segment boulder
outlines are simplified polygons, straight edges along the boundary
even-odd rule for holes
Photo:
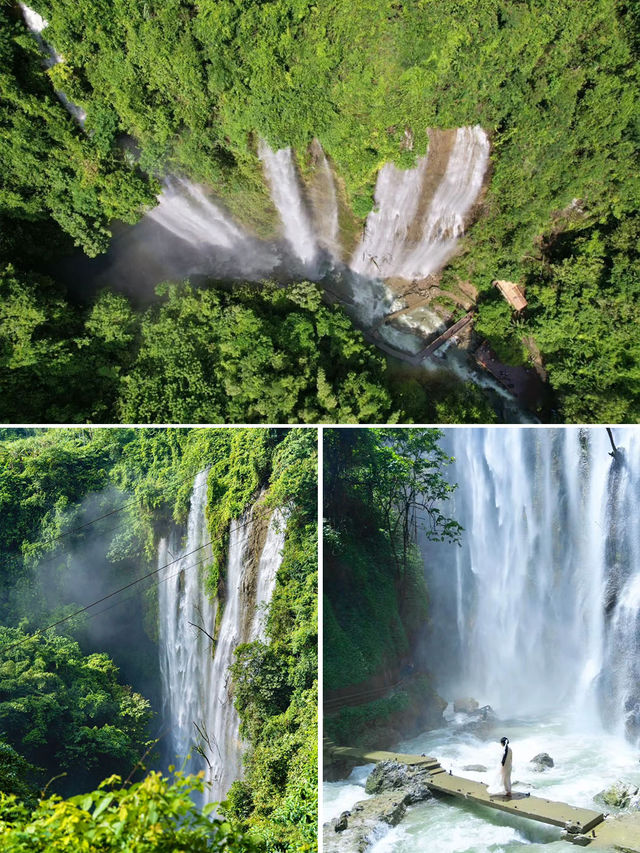
[[[640,790],[636,784],[624,782],[623,780],[618,780],[612,785],[597,794],[594,799],[611,807],[622,809],[640,809]]]
[[[530,763],[534,765],[532,769],[537,772],[544,772],[546,769],[554,767],[554,761],[548,753],[539,753],[530,760]]]
[[[483,772],[487,772],[488,768],[481,764],[470,764],[462,767],[463,771]]]
[[[468,698],[459,698],[454,701],[454,713],[472,713],[479,709],[479,703],[475,699],[467,697]]]
[[[392,761],[383,761],[378,763],[366,781],[365,788],[366,793],[371,794],[377,794],[389,790],[400,788],[409,784],[409,774],[407,765]]]
[[[405,815],[407,806],[433,797],[426,783],[429,773],[421,766],[414,767],[394,762],[380,762],[367,781],[367,792],[375,788],[376,793],[369,799],[358,802],[353,807],[325,825],[324,830],[323,853],[364,853],[376,839],[380,837],[381,827],[397,825]],[[403,780],[405,784],[397,784]],[[373,783],[369,784],[373,776]]]

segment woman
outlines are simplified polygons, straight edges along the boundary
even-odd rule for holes
[[[511,796],[511,782],[512,760],[512,751],[509,745],[509,739],[503,736],[500,741],[500,742],[504,749],[501,761],[500,774],[501,772],[501,781],[505,794],[509,799]]]

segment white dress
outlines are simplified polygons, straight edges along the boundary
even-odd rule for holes
[[[500,767],[501,783],[505,793],[510,794],[511,792],[511,783],[512,761],[512,752],[511,747],[507,746],[507,753],[505,761]]]
[[[501,763],[504,752],[504,747],[500,746],[500,756],[499,773],[495,778],[494,784],[489,787],[487,793],[491,796],[495,796],[511,794],[512,748],[507,746],[507,754],[504,765]]]

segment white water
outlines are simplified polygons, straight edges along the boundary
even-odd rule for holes
[[[301,261],[313,271],[316,265],[318,250],[318,246],[298,176],[291,148],[281,149],[275,152],[261,139],[257,153],[264,165],[266,178],[271,190],[272,199],[281,219],[285,237],[294,253],[299,257]]]
[[[264,621],[281,560],[285,534],[283,516],[277,511],[271,516],[260,556],[250,553],[255,512],[264,512],[264,507],[250,508],[241,519],[231,522],[225,580],[225,601],[214,653],[209,635],[215,635],[217,602],[211,602],[204,588],[204,567],[212,560],[209,546],[189,555],[209,540],[205,516],[207,472],[200,472],[195,481],[187,527],[187,539],[178,562],[162,570],[159,580],[159,630],[160,656],[168,745],[172,762],[190,772],[204,770],[207,787],[205,802],[222,800],[233,781],[242,777],[242,755],[244,747],[239,734],[239,719],[233,703],[232,682],[229,670],[237,645],[264,637]],[[173,543],[173,549],[163,539],[159,551],[159,565],[164,566],[178,555],[179,547]],[[202,755],[195,750],[194,745],[201,747]]]
[[[507,727],[514,754],[513,779],[517,790],[587,808],[602,810],[593,797],[619,778],[640,784],[640,769],[636,753],[629,744],[611,735],[576,733],[566,720],[541,718],[536,720],[510,722]],[[368,849],[373,853],[414,853],[420,849],[446,853],[517,853],[525,846],[531,851],[566,853],[568,843],[560,839],[560,829],[462,802],[444,799],[431,801],[410,807],[404,820],[394,829],[379,825],[376,835],[380,839]],[[446,729],[430,732],[397,745],[403,751],[436,755],[446,769],[460,775],[490,784],[496,778],[501,750],[498,740],[503,730],[498,728],[492,740],[482,740],[452,725]],[[347,781],[339,783],[324,783],[323,820],[329,820],[365,797],[364,783],[373,766],[356,769]],[[534,772],[530,759],[544,750],[553,757],[556,766],[542,773]],[[462,770],[467,764],[481,764],[488,768],[486,774]]]
[[[465,218],[478,197],[489,160],[489,141],[481,127],[460,127],[456,133],[456,139],[450,155],[445,174],[435,193],[422,224],[420,241],[417,246],[403,255],[394,274],[408,279],[423,278],[441,268],[453,253],[459,238],[464,232]]]
[[[252,280],[268,277],[279,262],[276,248],[253,237],[235,223],[231,216],[210,198],[202,187],[186,179],[173,176],[165,179],[162,193],[158,197],[158,205],[147,214],[147,218],[160,225],[172,235],[188,245],[189,264],[185,271],[192,273],[225,275],[231,278],[247,278]]]
[[[376,209],[368,215],[363,237],[352,258],[351,268],[360,274],[383,278],[396,277],[411,279],[424,278],[439,269],[453,253],[458,239],[464,232],[465,219],[479,195],[489,158],[489,141],[481,127],[459,127],[448,161],[446,171],[419,226],[420,238],[414,242],[409,241],[409,232],[417,215],[424,181],[429,167],[429,154],[419,159],[416,168],[408,170],[399,170],[392,164],[385,164],[379,173],[375,193]]]
[[[26,25],[35,37],[43,54],[43,60],[46,68],[50,68],[63,61],[63,57],[48,43],[43,39],[41,34],[48,25],[47,21],[34,10],[23,3],[18,2]],[[80,107],[72,102],[63,92],[56,90],[56,95],[67,110],[82,127],[86,119],[86,112]]]
[[[187,756],[191,754],[195,736],[193,721],[201,721],[211,688],[210,667],[202,665],[210,655],[211,642],[204,632],[188,624],[192,622],[212,634],[217,607],[204,590],[204,568],[211,559],[211,549],[202,545],[209,540],[205,517],[207,471],[203,471],[196,476],[187,526],[187,536],[184,548],[180,549],[179,538],[174,534],[160,542],[158,553],[158,567],[162,567],[159,578],[159,636],[160,664],[164,701],[164,716],[167,727],[166,742],[173,761],[179,768],[185,760],[189,769],[197,765],[196,760],[187,761]]]
[[[148,216],[158,222],[184,240],[195,246],[208,245],[229,248],[237,248],[247,237],[220,208],[210,200],[201,187],[187,180],[173,177],[165,181],[163,192],[158,198],[158,206],[150,211]]]
[[[351,267],[355,272],[377,278],[387,278],[396,274],[403,256],[409,228],[417,212],[423,180],[427,170],[429,158],[428,154],[419,160],[415,169],[401,170],[391,163],[384,164],[378,175],[374,197],[376,207],[367,217],[364,234],[351,260]]]

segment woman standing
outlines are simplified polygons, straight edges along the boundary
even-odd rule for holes
[[[511,797],[511,782],[512,760],[512,750],[509,744],[509,739],[503,736],[500,741],[500,742],[504,749],[501,761],[501,766],[500,770],[502,786],[507,797]]]

